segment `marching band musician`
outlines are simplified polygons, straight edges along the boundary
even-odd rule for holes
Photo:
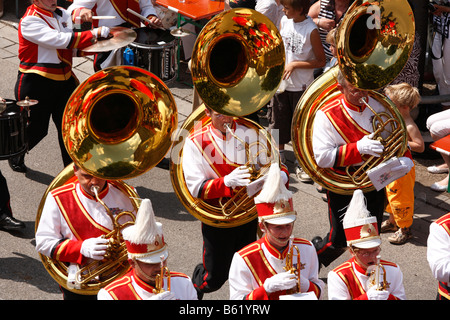
[[[385,112],[384,107],[377,101],[369,97],[368,92],[355,87],[347,81],[339,69],[337,76],[337,87],[342,93],[329,102],[317,112],[314,122],[313,139],[313,152],[318,166],[322,168],[332,168],[332,170],[345,172],[345,167],[350,166],[358,167],[369,156],[379,157],[385,148],[379,140],[372,139],[373,127],[372,123],[373,113],[363,102],[363,98],[377,112]],[[344,252],[346,244],[345,235],[340,217],[352,198],[352,195],[345,195],[327,190],[330,230],[324,239],[319,236],[314,237],[312,241],[318,252],[320,264],[327,266]],[[386,200],[386,193],[383,187],[380,191],[375,190],[364,193],[368,204],[369,212],[376,217],[379,230],[383,216]],[[401,165],[393,169],[406,174],[414,164],[410,157],[399,157]]]
[[[318,258],[314,247],[310,241],[299,238],[292,238],[292,233],[297,213],[293,210],[292,194],[281,181],[278,163],[273,163],[270,168],[267,179],[260,193],[255,199],[260,229],[263,231],[263,237],[235,253],[231,264],[229,276],[230,294],[230,299],[265,300],[276,300],[287,294],[286,290],[293,289],[298,283],[298,279],[290,270],[285,270],[287,257],[292,245],[299,249],[300,257],[300,267],[296,257],[292,255],[292,266],[299,271],[300,283],[300,293],[310,292],[314,298],[320,298],[325,285],[318,277]],[[299,254],[293,251],[293,255]]]
[[[82,49],[91,45],[99,38],[108,36],[109,28],[96,28],[91,31],[79,32],[73,32],[70,17],[65,9],[57,6],[57,0],[31,0],[31,4],[20,21],[18,30],[19,42],[19,52],[18,56],[20,61],[17,81],[15,87],[15,100],[23,100],[27,97],[38,100],[38,104],[30,106],[30,122],[27,129],[28,133],[28,151],[33,148],[47,135],[50,116],[55,124],[58,131],[58,138],[64,166],[68,165],[72,162],[65,148],[61,133],[63,112],[68,99],[79,83],[72,70],[72,57],[78,55],[77,49]],[[26,168],[24,161],[24,155],[9,159],[9,164],[14,171],[25,172]]]
[[[207,201],[215,201],[222,197],[230,197],[240,188],[247,186],[250,182],[249,168],[245,166],[246,160],[245,149],[240,141],[227,132],[226,125],[230,127],[234,134],[250,144],[258,141],[258,133],[238,119],[218,113],[206,107],[205,112],[212,121],[199,132],[194,132],[187,138],[183,148],[183,164],[185,182],[192,196]],[[255,219],[242,225],[224,228],[214,227],[201,222],[203,241],[203,263],[196,265],[192,278],[200,300],[204,293],[212,292],[220,289],[227,279],[232,258],[235,252],[256,240],[257,228],[257,220]],[[288,169],[283,165],[283,182],[288,183]]]
[[[450,278],[450,213],[447,213],[432,223],[430,225],[429,234],[427,242],[427,259],[433,275],[439,282],[436,300],[450,300],[450,285],[449,287]]]
[[[348,246],[352,257],[348,260],[328,273],[328,300],[402,300],[406,299],[403,283],[403,275],[399,266],[394,263],[383,260],[380,260],[381,243],[381,239],[378,232],[378,227],[376,218],[370,215],[365,204],[365,200],[363,191],[356,189],[344,217],[343,223]],[[384,281],[383,273],[386,277]],[[372,279],[371,276],[373,270]]]
[[[25,224],[21,221],[13,217],[13,216],[10,204],[10,195],[8,186],[6,178],[5,178],[0,170],[0,230],[13,231],[19,230],[25,228]],[[0,96],[0,104],[4,103],[7,101]]]
[[[73,182],[54,189],[47,196],[36,232],[36,250],[40,253],[56,260],[82,266],[93,260],[101,261],[106,253],[108,239],[100,237],[113,229],[113,222],[103,206],[96,199],[93,187],[98,187],[98,196],[114,214],[126,211],[136,213],[131,201],[125,194],[105,180],[92,176],[74,164],[74,174],[77,179]],[[64,300],[97,298],[95,295],[83,295],[72,292],[61,286]],[[132,218],[125,216],[118,220],[121,224]]]
[[[131,268],[127,274],[109,284],[98,292],[98,300],[197,300],[197,294],[189,277],[183,273],[173,272],[166,269],[168,254],[168,249],[164,237],[161,223],[155,221],[155,217],[151,203],[149,199],[143,199],[138,212],[135,224],[124,229],[122,233],[127,247],[128,255]]]
[[[93,27],[105,26],[109,28],[119,26],[131,28],[132,27],[139,28],[141,25],[141,19],[135,15],[127,11],[128,8],[145,17],[156,27],[162,27],[162,20],[159,18],[151,0],[126,1],[118,0],[73,0],[73,4],[68,7],[68,11],[72,13],[72,20],[74,24],[87,22],[92,23]],[[94,62],[94,70],[98,71],[107,67],[121,64],[121,48],[112,51],[100,53],[96,55]],[[115,17],[112,19],[108,19],[92,20],[94,15],[103,16]],[[153,27],[146,21],[142,21],[147,27]]]

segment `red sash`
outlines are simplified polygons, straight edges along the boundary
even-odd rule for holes
[[[346,285],[352,300],[359,299],[363,300],[367,300],[366,292],[363,287],[352,266],[352,262],[355,262],[355,258],[351,258],[351,259],[344,263],[333,270],[343,281]],[[395,264],[385,260],[381,260],[381,264],[385,266],[389,265],[392,266],[396,266]],[[398,300],[398,298],[390,294],[387,300]]]
[[[212,124],[208,124],[208,125],[202,128],[200,132],[196,133],[192,136],[192,140],[194,143],[202,153],[203,156],[211,167],[220,178],[228,174],[232,171],[239,166],[239,165],[229,161],[225,154],[223,153],[217,145],[212,135],[212,129],[213,131]]]
[[[322,110],[326,115],[336,130],[347,143],[355,142],[359,140],[364,136],[370,133],[364,129],[352,119],[343,105],[342,99],[344,99],[342,94],[339,98],[331,102],[323,107]]]
[[[366,293],[359,279],[356,275],[352,266],[353,258],[339,266],[333,270],[343,281],[346,285],[352,300]]]
[[[76,192],[76,183],[71,183],[52,190],[52,194],[63,216],[72,232],[75,236],[77,240],[82,240],[94,237],[98,237],[111,231],[94,221],[94,220],[83,206]]]

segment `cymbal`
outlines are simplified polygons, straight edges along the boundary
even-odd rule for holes
[[[171,35],[175,37],[184,37],[189,35],[194,34],[194,33],[187,31],[186,31],[181,28],[177,28],[170,31]]]
[[[16,105],[23,107],[27,107],[29,106],[36,105],[38,102],[39,101],[34,99],[30,99],[27,97],[26,96],[25,100],[21,100],[16,102]]]
[[[82,49],[83,52],[105,52],[124,47],[132,42],[136,39],[137,34],[133,29],[122,27],[110,27],[110,34],[112,37],[102,40],[97,41],[96,43],[86,48]]]

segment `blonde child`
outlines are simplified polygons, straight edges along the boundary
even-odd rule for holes
[[[381,232],[396,231],[393,235],[387,238],[389,242],[395,244],[404,244],[412,237],[411,228],[413,222],[414,202],[415,167],[413,167],[407,175],[389,184],[386,188],[388,203],[386,210],[389,214],[389,219],[383,222],[381,226]],[[403,117],[407,131],[409,149],[406,153],[410,155],[410,151],[419,153],[423,152],[425,147],[421,133],[410,114],[411,110],[416,107],[420,101],[420,95],[417,89],[406,83],[401,83],[388,86],[384,89],[384,93],[394,102]]]
[[[326,64],[324,68],[323,72],[325,72],[329,69],[337,64],[337,51],[335,42],[336,28],[332,28],[329,32],[326,37],[326,41],[329,45],[330,51],[332,55],[332,57]]]

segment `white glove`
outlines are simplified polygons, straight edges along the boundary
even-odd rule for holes
[[[295,287],[295,286],[297,282],[296,278],[294,274],[288,271],[276,274],[271,277],[266,279],[263,285],[264,288],[267,293],[271,293],[283,290],[287,290],[292,288]]]
[[[164,292],[157,294],[151,297],[149,300],[175,300],[175,295],[170,291],[164,291]]]
[[[381,142],[377,140],[373,140],[372,138],[374,134],[372,132],[372,134],[364,136],[362,139],[357,142],[357,148],[361,155],[362,154],[366,154],[378,157],[380,156],[384,149],[384,147],[381,143]]]
[[[102,38],[106,38],[109,36],[110,32],[110,28],[105,26],[100,26],[102,27],[95,28],[91,30],[92,33],[94,37],[98,38],[96,39]]]
[[[369,300],[387,300],[389,296],[389,292],[385,290],[377,290],[375,286],[372,286],[367,292],[368,301]]]
[[[405,175],[409,172],[414,165],[413,161],[410,158],[406,157],[401,157],[397,159],[400,161],[401,165],[397,166],[392,168],[391,171],[399,171]]]
[[[109,240],[104,238],[99,237],[97,238],[90,238],[83,241],[80,252],[83,256],[94,259],[95,260],[102,260],[106,252],[107,247],[106,243],[107,244]]]
[[[224,183],[227,187],[236,188],[234,187],[247,186],[250,182],[250,175],[249,170],[250,169],[245,166],[240,166],[232,171],[232,172],[224,177]]]

